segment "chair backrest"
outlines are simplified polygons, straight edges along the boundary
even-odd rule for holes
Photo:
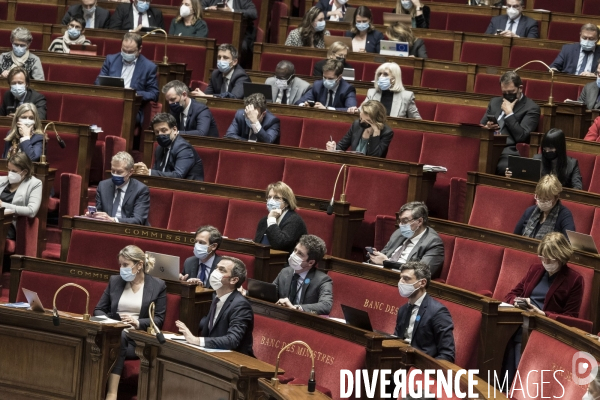
[[[327,254],[332,254],[334,237],[335,215],[326,215],[328,213],[311,210],[298,208],[296,211],[302,218],[305,223],[308,232],[319,237],[325,242],[327,250]]]
[[[336,179],[340,170],[340,165],[323,162],[315,162],[311,160],[304,160],[287,158],[285,164],[282,180],[293,189],[295,195],[326,199],[330,199],[333,194],[333,190]],[[338,199],[341,193],[343,177],[341,176],[336,189],[335,198]],[[318,179],[311,179],[311,177],[318,177]]]
[[[174,192],[173,197],[171,211],[167,229],[171,230],[191,232],[195,232],[198,227],[205,225],[211,225],[223,232],[225,225],[229,203],[229,199],[225,197],[213,196],[187,192]]]
[[[453,61],[454,42],[450,40],[437,39],[431,38],[422,38],[427,50],[428,58],[433,59],[440,60]]]
[[[342,139],[342,138],[351,127],[347,122],[327,121],[312,119],[305,119],[303,124],[302,133],[300,141],[300,147],[305,148],[311,148],[324,149],[327,141],[329,141],[330,137],[337,142]]]
[[[460,62],[469,63],[498,66],[502,66],[502,60],[503,46],[499,44],[483,43],[463,42],[461,51]]]
[[[173,200],[173,196],[174,192],[169,190],[154,188],[150,188],[150,202],[152,205],[152,212],[148,214],[148,219],[151,226],[166,229],[169,223]]]
[[[592,224],[594,219],[595,207],[585,204],[562,200],[561,199],[562,204],[570,210],[573,216],[576,231],[581,233],[590,234],[592,228]]]
[[[242,152],[233,152],[222,150],[220,154],[215,183],[258,189],[264,189],[271,183],[282,180],[285,159],[282,157],[275,157],[257,154],[253,154]]]
[[[504,252],[496,286],[493,292],[492,297],[503,302],[505,297],[521,280],[526,274],[530,266],[534,263],[540,263],[537,254],[519,251],[514,249],[507,248]]]
[[[467,75],[465,72],[451,71],[428,69],[424,69],[422,73],[421,86],[425,88],[432,88],[465,92],[467,88]]]
[[[449,301],[441,299],[436,299],[446,307],[450,313],[453,321],[454,327],[453,333],[455,344],[455,364],[466,369],[477,369],[477,359],[478,345],[482,316],[480,311]]]
[[[387,159],[411,162],[418,162],[420,154],[422,150],[423,138],[423,133],[418,131],[399,129],[394,129],[394,138],[391,142],[386,157]],[[419,107],[419,111],[421,114],[421,110]]]
[[[477,186],[473,206],[468,224],[485,228],[493,229],[509,233],[513,232],[518,221],[527,207],[534,205],[534,199],[533,195],[521,192],[480,185]],[[510,207],[505,206],[510,204]]]
[[[265,203],[261,202],[245,201],[244,200],[230,199],[225,227],[223,231],[223,235],[231,239],[245,238],[253,240],[255,236],[257,226],[260,219],[267,215],[267,211]]]

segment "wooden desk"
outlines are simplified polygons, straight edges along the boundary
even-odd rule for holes
[[[318,391],[312,393],[308,393],[306,385],[279,384],[276,388],[272,385],[269,379],[262,378],[258,379],[259,389],[266,395],[268,400],[329,400],[331,398]]]
[[[62,400],[66,399],[103,400],[108,373],[119,352],[121,331],[127,326],[119,324],[112,325],[102,324],[70,318],[60,318],[60,326],[54,326],[51,312],[41,313],[19,309],[0,307],[0,375],[2,379],[2,397],[14,400],[21,400],[38,398]]]
[[[273,374],[276,367],[249,356],[235,352],[216,352],[210,353],[185,344],[169,340],[161,346],[155,337],[144,332],[138,331],[130,331],[129,335],[136,343],[136,353],[140,358],[141,364],[138,387],[138,400],[176,400],[197,398],[200,392],[205,399],[230,399],[249,400],[261,398],[261,391],[258,385],[258,378],[269,379]]]

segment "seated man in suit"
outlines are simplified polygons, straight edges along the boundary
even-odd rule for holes
[[[276,304],[301,311],[311,312],[320,315],[329,315],[333,302],[332,280],[327,274],[317,268],[320,261],[326,253],[326,245],[322,239],[314,235],[303,235],[288,259],[288,266],[282,269],[272,284],[276,284],[279,299]]]
[[[208,316],[203,317],[200,323],[201,337],[194,336],[182,321],[176,321],[176,324],[188,343],[212,349],[233,350],[250,356],[254,356],[252,347],[253,341],[252,337],[254,318],[253,310],[249,302],[239,290],[246,278],[247,274],[245,264],[238,258],[223,256],[216,269],[209,277],[211,286],[216,292]]]
[[[194,256],[187,258],[184,263],[183,273],[178,276],[180,280],[192,283],[196,283],[202,287],[211,289],[209,277],[221,260],[221,256],[216,253],[222,241],[222,236],[218,229],[210,225],[206,225],[199,228],[196,232],[194,250],[193,249]]]
[[[150,206],[150,194],[149,189],[146,185],[139,181],[131,178],[133,172],[134,162],[133,158],[129,153],[122,151],[113,156],[111,160],[111,170],[112,178],[102,181],[98,184],[96,196],[96,213],[92,214],[86,211],[86,216],[105,221],[144,225],[149,225],[148,221],[148,217]]]
[[[86,21],[85,28],[97,29],[101,28],[105,29],[109,29],[110,13],[108,10],[97,6],[97,0],[81,0],[81,4],[71,5],[62,20],[62,25],[68,25],[73,16],[82,15]]]
[[[15,67],[10,70],[7,77],[7,80],[10,86],[10,90],[7,90],[4,95],[2,104],[0,107],[0,116],[13,116],[17,108],[22,104],[27,103],[31,103],[35,105],[38,115],[40,120],[45,120],[47,108],[45,96],[35,90],[30,88],[30,77],[26,70],[22,67]]]
[[[135,172],[136,174],[168,177],[203,181],[204,177],[202,160],[195,150],[183,137],[179,136],[175,119],[172,115],[165,113],[157,113],[151,123],[151,127],[155,134],[159,145],[156,149],[154,158],[155,162],[151,171],[147,167],[143,162],[135,163]]]
[[[267,79],[264,83],[272,86],[272,97],[275,103],[292,105],[298,101],[305,93],[309,89],[310,84],[302,79],[295,76],[295,66],[289,61],[283,60],[278,63],[275,70],[275,76]]]
[[[516,148],[516,143],[529,143],[530,133],[536,129],[538,125],[540,117],[540,107],[532,100],[526,97],[523,92],[523,86],[521,78],[513,71],[507,71],[500,77],[500,84],[502,92],[502,97],[495,97],[490,100],[488,107],[480,122],[483,127],[494,131],[503,135],[507,135],[506,146],[503,150],[496,169],[496,174],[500,175],[504,175],[508,165],[508,155],[520,156]]]
[[[524,6],[524,0],[506,0],[506,7],[507,11],[506,15],[501,15],[493,17],[485,33],[488,34],[493,34],[510,37],[539,38],[539,34],[537,21],[522,14]]]
[[[315,81],[312,87],[294,104],[304,106],[310,106],[309,101],[314,103],[314,108],[344,111],[348,111],[349,108],[355,108],[357,105],[355,88],[342,78],[344,64],[338,60],[328,59],[323,66],[323,79]]]
[[[270,143],[279,143],[280,126],[280,120],[267,110],[266,99],[262,93],[255,93],[245,98],[245,109],[241,109],[236,112],[234,119],[227,131],[225,138],[255,142]]]
[[[217,69],[212,72],[208,86],[203,93],[199,88],[191,93],[196,96],[243,99],[244,95],[243,82],[252,82],[240,64],[238,64],[238,51],[232,44],[222,44],[218,47],[217,60]]]
[[[141,54],[142,46],[142,40],[141,36],[135,33],[126,33],[123,39],[121,53],[109,55],[105,59],[99,76],[121,77],[124,81],[124,87],[134,89],[137,95],[142,97],[142,104],[137,116],[137,124],[143,123],[143,108],[149,102],[158,100],[159,92],[157,80],[157,66],[151,61]],[[99,85],[98,77],[94,84]]]
[[[408,299],[408,303],[398,309],[397,322],[394,335],[408,343],[413,347],[424,352],[434,358],[454,362],[455,356],[455,344],[453,334],[453,323],[452,318],[447,308],[427,294],[426,290],[431,280],[431,273],[428,265],[421,262],[411,261],[402,265],[400,271],[400,279],[398,283],[399,291],[401,296]]]
[[[424,203],[415,201],[404,204],[399,210],[399,229],[394,232],[381,252],[373,248],[373,254],[369,254],[369,261],[373,264],[399,268],[401,264],[411,261],[418,261],[429,265],[432,277],[436,278],[440,276],[444,261],[444,243],[435,230],[427,226],[428,220],[428,208]]]
[[[585,104],[588,110],[596,109],[600,108],[600,101],[599,97],[600,93],[600,79],[597,78],[596,80],[585,85],[578,99],[581,102]],[[596,76],[599,76],[600,72],[600,63],[596,69]]]
[[[563,46],[559,54],[549,67],[561,72],[571,74],[594,77],[600,58],[600,46],[595,45],[599,38],[600,29],[595,25],[591,23],[584,24],[580,31],[580,43],[568,44]]]
[[[162,90],[165,95],[165,99],[169,102],[170,114],[173,115],[177,123],[179,134],[190,135],[219,137],[217,126],[213,116],[209,108],[205,105],[190,98],[188,86],[181,81],[175,80],[167,83]]]
[[[163,16],[161,11],[156,8],[150,7],[151,0],[133,0],[132,3],[128,2],[117,6],[109,22],[109,29],[120,30],[127,30],[130,32],[138,32],[143,28],[159,28],[164,29]]]

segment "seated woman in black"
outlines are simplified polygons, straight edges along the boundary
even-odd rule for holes
[[[551,232],[560,232],[566,237],[567,235],[566,230],[575,231],[575,225],[571,211],[562,205],[559,196],[562,190],[562,186],[555,175],[546,175],[540,179],[536,187],[535,194],[536,205],[528,207],[517,224],[513,233],[519,235],[537,239],[541,239],[547,234]]]
[[[283,182],[279,181],[268,185],[266,192],[267,198],[267,205],[268,215],[262,218],[258,224],[254,241],[261,244],[270,245],[272,249],[290,252],[292,252],[301,236],[307,234],[307,228],[302,218],[295,211],[296,207],[296,201],[295,196],[291,188]]]
[[[149,309],[150,303],[155,302],[154,322],[160,329],[165,318],[167,298],[165,282],[148,274],[154,266],[155,258],[148,257],[138,246],[130,245],[119,251],[118,259],[120,270],[120,275],[111,276],[108,285],[94,311],[94,316],[107,316],[112,319],[119,320],[133,327],[129,329],[145,330],[150,326]],[[135,342],[129,339],[124,329],[121,336],[121,344],[120,353],[108,378],[107,393],[106,400],[116,400],[119,383],[125,360],[138,358],[135,354]]]
[[[355,10],[351,30],[346,32],[344,36],[352,37],[352,52],[362,52],[375,53],[379,54],[380,50],[380,41],[384,38],[382,33],[376,30],[372,24],[372,14],[370,9],[365,6],[360,6]]]

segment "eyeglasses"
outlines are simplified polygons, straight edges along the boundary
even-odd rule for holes
[[[405,225],[410,223],[414,221],[415,221],[414,217],[413,219],[397,219],[397,221],[400,225],[401,224]]]

